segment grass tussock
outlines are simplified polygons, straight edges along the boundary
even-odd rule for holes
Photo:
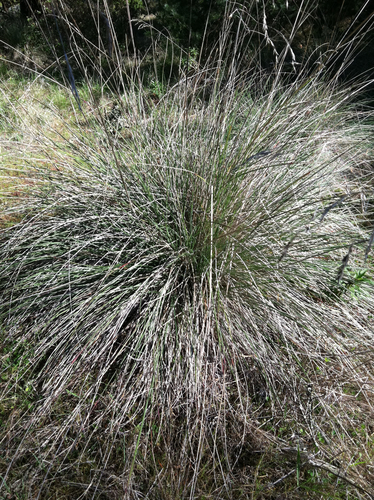
[[[24,106],[11,105],[22,140],[8,142],[6,126],[2,130],[2,199],[5,215],[0,241],[0,306],[2,351],[1,460],[2,489],[21,498],[188,498],[269,498],[279,490],[296,499],[302,490],[317,498],[323,489],[334,499],[353,493],[369,499],[373,475],[373,362],[372,177],[367,173],[372,149],[370,115],[351,103],[355,91],[342,89],[333,77],[326,83],[319,72],[284,81],[281,66],[260,80],[242,72],[240,46],[233,50],[226,26],[219,44],[222,55],[229,44],[233,59],[209,61],[195,78],[186,77],[155,98],[144,91],[139,80],[118,95],[99,97],[86,82],[87,101],[69,118],[64,98],[59,111],[51,97],[46,104],[39,86]],[[229,18],[237,40],[243,34],[233,15]],[[268,460],[279,474],[263,465]],[[3,100],[13,101],[5,90]],[[201,74],[214,75],[202,81]]]

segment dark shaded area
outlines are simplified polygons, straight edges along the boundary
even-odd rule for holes
[[[39,0],[20,0],[19,4],[20,6],[20,12],[21,16],[25,18],[34,16],[41,12],[42,9],[41,4]]]
[[[119,51],[129,55],[136,53],[141,57],[149,51],[152,44],[151,27],[166,38],[159,37],[158,43],[167,45],[166,36],[177,42],[181,52],[175,46],[174,55],[167,54],[159,70],[161,80],[166,75],[179,79],[179,66],[181,59],[183,70],[192,68],[191,60],[198,55],[201,63],[209,56],[217,40],[228,7],[226,0],[169,0],[165,1],[155,0],[130,0],[128,5],[122,0],[111,0],[110,6],[111,23],[103,5],[82,0],[66,0],[63,15],[59,15],[57,3],[54,8],[48,0],[8,0],[1,3],[0,12],[7,21],[2,30],[1,38],[10,46],[34,43],[33,39],[41,41],[40,28],[48,34],[49,40],[39,47],[44,52],[66,58],[65,54],[71,50],[68,22],[77,27],[82,37],[77,36],[75,41],[82,49],[82,53],[87,55],[86,69],[94,78],[95,69],[91,62],[98,56],[92,52],[92,47],[97,45],[99,32],[101,46],[108,58],[101,58],[101,69],[108,75],[112,74],[111,61],[115,54],[114,39],[118,42]],[[374,15],[368,3],[361,1],[321,0],[312,5],[309,17],[293,38],[291,44],[298,66],[293,65],[291,52],[287,53],[283,71],[295,76],[300,67],[313,69],[320,54],[319,46],[329,50],[348,33],[347,42],[362,29],[363,33],[353,54],[349,46],[327,66],[327,71],[340,72],[340,81],[346,83],[360,78],[366,81],[373,77],[374,39],[370,16]],[[259,21],[259,30],[265,13],[269,38],[274,42],[274,49],[280,53],[286,48],[285,39],[289,38],[303,6],[302,0],[275,0],[271,2],[255,3],[256,9],[253,14]],[[257,38],[249,34],[243,57],[243,68],[250,68],[252,56],[256,51],[260,51],[260,66],[267,72],[274,67],[275,57],[273,47],[264,41],[264,34],[260,32]],[[71,84],[71,73],[79,81],[79,70],[70,56],[66,73]],[[374,101],[374,84],[368,85],[363,97]],[[153,62],[144,62],[143,69],[145,73],[154,69]],[[339,70],[342,61],[346,59],[349,52],[349,65],[343,71]],[[240,23],[240,17],[236,20],[234,14],[233,39],[236,23]],[[55,14],[59,17],[58,31],[55,25]],[[21,19],[24,26],[16,25]],[[16,29],[11,29],[12,22]],[[223,57],[230,57],[229,53]]]
[[[352,61],[342,74],[341,82],[346,83],[358,80],[368,82],[362,93],[360,93],[360,100],[367,101],[367,105],[374,106],[374,81],[369,81],[374,79],[374,37],[372,33],[370,38],[358,53],[354,55]]]

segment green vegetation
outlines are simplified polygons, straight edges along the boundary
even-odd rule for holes
[[[373,123],[371,110],[353,100],[363,86],[359,81],[342,88],[329,51],[313,58],[319,65],[299,64],[292,46],[299,43],[298,19],[306,19],[310,10],[292,9],[294,31],[280,48],[254,2],[244,6],[227,4],[215,45],[180,47],[147,24],[153,49],[134,54],[131,35],[126,46],[113,36],[113,52],[85,37],[66,6],[60,9],[49,35],[66,43],[66,53],[53,68],[20,72],[10,50],[5,51],[0,100],[1,231],[0,236],[0,448],[0,498],[136,498],[173,499],[370,498],[374,478],[373,373]],[[259,33],[276,61],[272,70],[264,71]],[[347,35],[352,52],[363,34],[356,30]],[[47,5],[44,20],[35,19],[35,30],[46,28],[49,13]],[[279,1],[268,14],[283,8]],[[109,19],[109,6],[104,2],[103,9]]]

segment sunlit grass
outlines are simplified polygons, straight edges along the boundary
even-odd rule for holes
[[[363,415],[372,411],[373,280],[372,227],[366,204],[373,202],[369,176],[361,176],[372,156],[367,114],[350,103],[354,92],[320,80],[318,73],[286,84],[276,73],[274,80],[264,80],[263,91],[253,96],[249,90],[259,84],[246,75],[236,76],[230,59],[227,81],[216,79],[214,85],[183,80],[154,97],[138,83],[110,96],[88,80],[80,91],[82,113],[65,89],[38,81],[5,85],[2,93],[1,200],[4,209],[0,271],[2,338],[2,442],[7,452],[1,463],[4,489],[12,487],[26,468],[30,474],[23,493],[56,491],[97,496],[103,487],[116,497],[192,498],[207,495],[216,498],[269,495],[279,483],[286,492],[327,480],[331,474],[352,487],[367,491],[372,478],[370,429]],[[264,456],[275,454],[274,464],[285,462],[284,480],[266,470],[263,481],[260,463],[251,464],[249,449]],[[9,130],[9,115],[16,125]]]

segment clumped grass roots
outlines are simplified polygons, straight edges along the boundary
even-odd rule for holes
[[[362,199],[369,200],[370,189],[352,173],[362,167],[370,139],[357,111],[348,104],[350,95],[313,77],[287,85],[277,80],[253,100],[250,79],[232,75],[224,84],[217,79],[207,99],[183,84],[172,88],[155,104],[137,90],[127,91],[118,102],[126,124],[122,131],[112,131],[101,111],[90,128],[65,125],[64,133],[54,136],[39,124],[33,130],[34,145],[24,173],[29,181],[20,201],[7,210],[20,221],[2,230],[0,241],[0,310],[3,332],[3,372],[9,379],[3,389],[3,400],[22,390],[23,404],[8,422],[1,444],[5,451],[3,485],[8,485],[14,468],[36,459],[40,470],[28,486],[46,497],[55,482],[80,489],[82,495],[125,498],[192,498],[205,492],[215,498],[241,497],[236,486],[244,447],[283,438],[283,445],[304,431],[303,453],[325,462],[338,453],[343,465],[349,462],[347,451],[352,445],[369,460],[370,452],[354,443],[351,430],[362,423],[345,396],[348,389],[372,412],[373,368],[373,321],[371,229]],[[358,468],[353,482],[366,491],[371,470]]]

